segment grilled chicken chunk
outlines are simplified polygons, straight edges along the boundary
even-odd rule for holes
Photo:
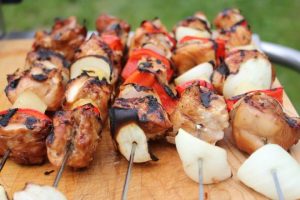
[[[218,30],[219,29],[228,29],[233,26],[242,21],[245,21],[245,19],[243,15],[241,15],[240,10],[236,9],[226,9],[224,10],[218,14],[214,21],[214,23]]]
[[[11,159],[20,164],[30,165],[37,164],[41,164],[47,159],[46,154],[46,150],[45,141],[47,136],[52,128],[52,123],[50,119],[46,116],[40,112],[29,109],[20,109],[16,108],[1,112],[0,113],[0,155],[3,156],[6,151],[9,150]]]
[[[128,98],[126,99],[135,98],[142,98],[146,96],[154,96],[158,101],[160,104],[160,100],[157,94],[149,87],[141,86],[137,84],[131,83],[123,85],[120,86],[120,91],[118,95],[119,98]]]
[[[22,72],[17,71],[13,74],[7,76],[8,85],[6,86],[5,91],[6,95],[11,103],[14,103],[19,95],[26,90],[32,91],[34,93],[38,96],[45,102],[47,106],[47,110],[53,111],[58,109],[61,105],[64,93],[64,85],[62,73],[60,73],[59,69],[49,69],[43,66],[34,66],[29,69]]]
[[[159,19],[155,19],[151,21],[143,21],[140,27],[136,30],[134,35],[129,46],[130,52],[136,49],[143,48],[152,50],[156,52],[165,57],[170,58],[172,53],[171,51],[173,50],[175,46],[175,42],[173,38],[168,34],[167,30],[162,24]]]
[[[237,51],[230,52],[223,63],[215,70],[212,76],[212,82],[217,91],[225,96],[225,98],[230,98],[237,95],[243,94],[250,91],[257,90],[270,89],[273,82],[275,78],[275,72],[271,64],[266,55],[256,50],[235,50]]]
[[[112,88],[105,79],[100,81],[97,77],[91,77],[85,74],[83,74],[76,78],[71,80],[66,87],[64,103],[63,104],[64,109],[71,110],[79,106],[89,103],[93,104],[94,106],[98,108],[100,112],[100,116],[102,121],[106,121],[108,110],[108,104],[110,100],[110,96]]]
[[[32,51],[27,54],[26,61],[25,69],[30,69],[30,67],[35,66],[42,66],[48,69],[58,69],[61,71],[64,81],[65,85],[69,79],[70,74],[69,73],[70,62],[65,59],[63,55],[60,54],[49,49],[45,49],[41,48],[34,51]]]
[[[300,119],[298,118],[291,117],[284,113],[283,109],[279,102],[266,94],[258,92],[247,94],[247,95],[236,103],[233,110],[230,113],[232,131],[237,147],[241,150],[250,154],[262,146],[269,143],[277,144],[288,150],[292,145],[297,143],[300,138]]]
[[[177,134],[178,130],[181,128],[185,130],[196,137],[209,143],[214,144],[219,140],[223,139],[224,135],[224,129],[229,126],[229,116],[227,110],[227,106],[223,97],[218,95],[206,88],[198,85],[200,83],[195,83],[188,87],[182,94],[175,110],[170,116],[170,119],[173,125],[173,130],[168,133],[167,139],[169,142],[174,143],[174,139]]]
[[[114,35],[118,37],[119,38],[121,38],[122,46],[125,47],[129,32],[130,32],[130,25],[126,22],[116,17],[105,14],[102,14],[97,18],[96,23],[96,28],[100,36],[105,35]]]
[[[53,119],[54,130],[47,138],[46,142],[48,158],[51,163],[56,166],[60,166],[62,164],[63,158],[69,147],[70,154],[67,163],[68,166],[75,168],[83,168],[89,166],[92,160],[100,139],[100,133],[102,129],[101,121],[98,109],[91,104],[87,104],[70,111],[57,111]]]
[[[65,56],[68,60],[72,60],[74,56],[75,50],[84,42],[87,33],[87,29],[83,26],[78,23],[76,17],[72,16],[68,18],[61,20],[59,19],[55,21],[55,23],[50,32],[42,31],[37,31],[35,37],[35,41],[33,45],[34,49],[44,48],[53,50],[59,52]]]
[[[172,56],[172,60],[174,64],[177,69],[179,74],[183,74],[186,71],[197,65],[202,63],[211,61],[215,63],[216,63],[216,50],[217,44],[212,40],[206,40],[192,39],[177,45],[177,49],[174,52]]]

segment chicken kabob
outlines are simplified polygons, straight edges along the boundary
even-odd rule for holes
[[[173,72],[169,59],[171,56],[172,51],[175,46],[174,40],[169,34],[166,29],[161,23],[159,19],[143,21],[137,29],[129,42],[129,51],[128,60],[122,72],[123,83],[120,87],[120,90],[110,110],[110,122],[111,134],[116,147],[119,151],[129,162],[121,199],[127,199],[127,194],[131,172],[132,164],[159,160],[151,152],[149,148],[148,141],[164,137],[165,133],[172,125],[167,114],[172,112],[176,103],[177,99],[169,85]]]
[[[275,78],[275,72],[272,65],[265,54],[256,49],[254,45],[250,45],[250,40],[245,41],[245,38],[251,38],[246,30],[249,28],[244,18],[237,9],[234,9],[222,11],[215,19],[215,24],[222,36],[223,30],[229,30],[230,34],[226,36],[226,57],[224,61],[214,72],[212,79],[213,84],[217,90],[225,96],[230,114],[232,134],[238,148],[241,150],[250,154],[267,144],[277,144],[282,147],[274,147],[274,153],[284,149],[287,150],[293,145],[297,143],[300,137],[300,122],[299,118],[291,117],[284,112],[282,105],[283,87],[272,88],[273,82]],[[264,173],[268,173],[272,175],[275,187],[271,196],[269,192],[268,197],[276,198],[274,192],[278,193],[277,198],[284,200],[282,188],[285,188],[285,195],[290,195],[286,193],[287,185],[286,178],[289,177],[294,181],[299,182],[299,176],[292,177],[290,176],[284,177],[284,169],[280,167],[280,162],[272,162],[272,164],[267,166],[266,162],[262,162],[261,164],[256,166],[254,170],[258,168],[264,169]],[[254,157],[250,156],[249,160],[254,160],[258,159],[273,147],[266,147],[265,150],[259,150]],[[257,184],[253,184],[250,179],[245,179],[241,178],[243,182],[256,190],[262,192],[257,188]],[[231,39],[231,34],[238,35],[236,40]],[[249,164],[243,164],[242,169],[248,168]],[[272,182],[270,181],[264,183],[267,188]],[[237,175],[240,177],[245,177],[245,175]],[[244,163],[252,163],[248,161]],[[263,174],[267,177],[269,175]]]
[[[32,51],[27,54],[24,72],[19,69],[13,74],[7,76],[8,84],[4,90],[8,98],[13,105],[11,109],[1,112],[0,138],[1,146],[1,154],[5,155],[2,161],[1,166],[1,170],[8,156],[18,164],[32,165],[41,164],[47,160],[47,154],[45,142],[46,138],[52,130],[53,126],[52,121],[49,117],[44,114],[46,110],[50,113],[60,108],[63,98],[65,87],[69,79],[69,69],[70,61],[66,59],[64,55],[72,55],[75,51],[58,51],[53,44],[54,43],[58,46],[63,43],[72,43],[74,48],[78,47],[83,41],[86,35],[86,31],[85,27],[78,24],[76,18],[72,17],[64,20],[57,20],[50,33],[43,32],[46,38],[47,45],[43,45],[42,38],[38,36],[40,32],[36,33]],[[51,197],[64,196],[57,190],[33,184],[27,184],[26,189],[30,188],[34,190],[42,190]],[[16,197],[13,199],[23,199],[22,195],[20,198]],[[57,199],[66,199],[64,198],[54,198]]]
[[[166,140],[171,143],[176,143],[176,147],[183,165],[185,173],[193,180],[199,183],[199,199],[204,199],[204,188],[203,184],[211,184],[225,180],[231,177],[232,173],[227,160],[227,155],[225,150],[215,145],[217,141],[222,140],[224,136],[224,129],[229,126],[229,117],[226,103],[224,97],[216,93],[212,85],[211,80],[212,73],[220,64],[224,58],[225,54],[225,45],[224,41],[213,39],[210,24],[203,13],[198,12],[191,16],[178,22],[173,31],[177,41],[177,45],[172,57],[173,62],[179,75],[174,80],[179,97],[178,103],[174,110],[170,115],[170,120],[173,125],[173,129],[167,133]]]
[[[45,139],[52,128],[52,121],[43,113],[46,111],[55,111],[60,107],[63,97],[65,86],[69,78],[69,61],[54,48],[50,45],[42,45],[41,39],[37,31],[35,38],[32,51],[27,54],[25,66],[23,72],[19,69],[14,73],[7,76],[8,84],[5,89],[6,96],[12,104],[12,108],[1,112],[0,117],[0,140],[1,146],[0,154],[4,156],[1,162],[0,169],[2,169],[9,155],[16,163],[30,165],[43,163],[46,159],[46,154]],[[77,23],[75,17],[71,17],[65,20],[57,20],[55,25],[48,37],[55,37],[56,44],[65,43],[73,43],[75,47],[80,45],[81,38],[84,38],[86,34],[85,28]],[[59,38],[53,35],[59,35],[64,37],[64,42]],[[79,33],[77,37],[71,34],[75,32]],[[48,38],[47,42],[54,41]],[[72,51],[67,53],[71,55]]]
[[[66,165],[75,169],[82,168],[89,166],[92,160],[100,139],[100,134],[105,124],[108,113],[108,105],[111,98],[113,88],[117,81],[121,68],[121,62],[126,40],[122,40],[128,33],[130,29],[129,25],[123,21],[111,16],[103,15],[97,19],[97,24],[102,21],[102,24],[97,26],[99,32],[99,36],[94,34],[76,50],[73,63],[70,69],[70,74],[71,80],[67,83],[63,104],[63,111],[56,112],[53,119],[53,132],[47,137],[47,148],[48,158],[51,163],[56,166],[61,166],[54,181],[53,186],[56,188]]]

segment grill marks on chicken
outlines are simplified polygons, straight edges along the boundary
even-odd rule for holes
[[[50,32],[42,31],[37,31],[35,37],[35,41],[33,45],[34,49],[44,48],[53,50],[59,52],[65,56],[68,60],[72,60],[74,57],[75,50],[84,42],[87,32],[86,28],[78,23],[76,17],[72,16],[66,19],[59,19],[55,21],[55,23]]]
[[[173,125],[173,130],[169,132],[167,138],[169,142],[174,143],[174,138],[180,128],[185,130],[195,136],[209,143],[214,144],[219,140],[223,139],[224,135],[224,129],[229,126],[229,118],[227,110],[227,106],[223,97],[218,95],[206,88],[198,85],[200,84],[195,83],[187,88],[182,94],[175,110],[170,116],[170,119]]]
[[[60,111],[56,113],[53,119],[54,130],[48,137],[46,142],[47,146],[48,157],[51,163],[57,166],[60,166],[68,147],[70,148],[70,155],[67,162],[67,165],[74,168],[80,168],[87,167],[93,159],[93,155],[96,149],[99,142],[100,137],[100,133],[102,129],[102,123],[100,118],[98,112],[94,106],[90,104],[86,104],[71,111]]]
[[[26,90],[30,90],[42,99],[48,106],[47,110],[53,111],[59,108],[61,104],[64,93],[64,86],[63,79],[62,75],[58,69],[52,68],[54,69],[49,69],[45,67],[41,66],[34,66],[29,69],[22,72],[18,71],[11,75],[8,75],[7,78],[8,84],[5,89],[6,96],[7,96],[11,103],[14,103],[19,95]]]
[[[11,151],[10,152],[10,158],[19,164],[31,165],[38,164],[42,164],[46,159],[46,151],[45,140],[48,134],[52,128],[52,124],[51,120],[41,113],[37,112],[37,111],[33,114],[31,110],[21,109],[16,108],[0,114],[0,154],[2,157],[7,150]]]
[[[274,99],[263,93],[257,92],[247,94],[247,95],[237,102],[230,114],[231,119],[232,131],[234,138],[239,149],[250,154],[263,145],[270,143],[277,144],[288,150],[292,145],[297,143],[300,137],[300,118],[293,118],[284,113],[282,106]]]

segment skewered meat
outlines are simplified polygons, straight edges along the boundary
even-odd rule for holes
[[[197,12],[192,16],[188,17],[185,19],[179,22],[173,29],[175,35],[178,42],[186,36],[193,36],[203,38],[210,38],[211,36],[210,24],[209,23],[206,17],[203,13],[199,12]]]
[[[225,60],[214,72],[212,78],[212,82],[217,91],[225,96],[225,98],[230,98],[234,96],[242,94],[250,91],[257,90],[270,89],[275,77],[275,72],[271,64],[266,55],[256,50],[237,50],[232,52],[227,56]]]
[[[60,111],[56,112],[53,121],[54,129],[52,133],[48,136],[46,142],[48,158],[51,163],[56,166],[60,166],[62,164],[63,158],[67,152],[68,147],[69,148],[70,154],[67,163],[68,166],[75,168],[83,168],[88,166],[93,159],[93,156],[99,142],[100,137],[100,133],[103,127],[99,115],[98,109],[91,104],[87,104],[70,111]]]
[[[147,87],[132,83],[128,83],[130,84],[121,85],[120,87],[120,91],[118,95],[119,98],[128,98],[126,99],[135,98],[142,98],[148,96],[154,96],[158,101],[160,104],[160,100],[157,94],[151,88]]]
[[[250,154],[262,146],[269,143],[277,144],[288,150],[292,145],[297,143],[300,137],[300,118],[293,118],[284,113],[281,105],[273,98],[263,93],[258,92],[254,92],[249,94],[237,102],[230,114],[231,120],[232,131],[237,147],[241,150]]]
[[[130,25],[126,22],[116,17],[105,14],[103,14],[99,16],[96,21],[96,28],[99,34],[99,35],[103,36],[104,35],[114,35],[120,38],[121,38],[123,48],[124,47],[125,47],[129,32],[130,32]]]
[[[173,125],[173,131],[168,133],[167,140],[172,143],[174,143],[174,139],[180,127],[196,137],[201,139],[209,143],[214,144],[219,140],[223,139],[224,135],[224,129],[229,126],[229,118],[225,101],[222,96],[218,95],[206,88],[198,85],[200,84],[196,82],[186,89],[185,89],[181,96],[174,112],[170,115],[170,119]]]
[[[195,66],[199,64],[212,61],[212,62],[216,63],[217,58],[216,57],[216,51],[217,45],[213,40],[197,38],[193,38],[193,39],[178,44],[177,47],[172,56],[172,60],[174,64],[177,69],[179,74],[181,74]]]
[[[67,199],[60,191],[53,187],[49,186],[38,185],[30,183],[25,185],[27,186],[21,191],[14,193],[13,199],[16,200],[67,200]]]
[[[75,50],[84,42],[87,32],[86,28],[78,23],[76,17],[72,16],[66,19],[62,20],[56,20],[54,25],[52,28],[51,32],[41,31],[36,32],[35,41],[33,45],[34,49],[44,48],[53,50],[59,52],[65,56],[68,60],[72,60],[74,56]]]
[[[201,162],[203,177],[203,184],[212,184],[220,182],[227,179],[231,177],[232,173],[229,165],[227,159],[227,154],[225,150],[217,146],[212,145],[190,134],[182,129],[179,129],[178,134],[175,139],[176,143],[176,148],[182,162],[184,170],[188,177],[195,181],[195,182],[199,182],[199,162]]]
[[[243,15],[241,15],[240,10],[236,9],[226,9],[224,10],[218,14],[214,21],[214,23],[218,30],[219,29],[228,29],[233,26],[240,22],[245,21],[245,19]]]
[[[112,88],[105,80],[99,80],[98,77],[91,77],[85,74],[83,74],[78,77],[70,81],[67,86],[65,93],[65,99],[63,105],[64,109],[71,110],[77,107],[88,103],[92,104],[99,109],[100,113],[101,120],[104,121],[106,120],[108,111],[108,105]]]
[[[4,155],[4,154],[8,149],[10,152],[10,158],[16,162],[20,164],[32,165],[33,164],[39,164],[43,163],[46,159],[46,151],[45,140],[48,134],[52,128],[52,122],[48,117],[41,113],[37,111],[29,109],[22,109],[14,108],[0,113],[0,155]]]
[[[70,63],[60,54],[49,49],[45,49],[41,48],[34,51],[32,51],[27,54],[26,61],[25,69],[28,69],[33,66],[42,66],[48,69],[60,69],[64,80],[65,85],[69,79],[69,71]]]
[[[62,75],[58,69],[49,69],[45,67],[41,66],[34,66],[29,69],[22,72],[17,71],[13,74],[7,76],[8,85],[6,86],[5,91],[6,95],[11,103],[14,103],[19,95],[23,92],[27,90],[31,91],[41,98],[48,106],[47,110],[53,111],[57,109],[61,106],[62,100],[64,93],[64,86],[63,79]]]

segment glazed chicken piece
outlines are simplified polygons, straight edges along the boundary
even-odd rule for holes
[[[195,83],[185,89],[180,98],[176,108],[174,112],[170,115],[170,119],[173,125],[173,130],[168,133],[167,140],[172,143],[174,143],[174,139],[177,134],[178,130],[181,128],[185,130],[196,137],[207,142],[211,144],[215,144],[219,140],[223,139],[224,135],[224,129],[229,126],[229,117],[226,104],[224,99],[222,96],[218,95],[206,88],[198,85],[200,83]]]
[[[141,128],[145,132],[147,139],[154,139],[162,136],[168,128],[169,129],[172,125],[170,121],[169,121],[167,113],[164,110],[156,97],[158,96],[149,88],[145,87],[140,87],[134,84],[130,84],[122,88],[124,92],[121,89],[120,94],[114,103],[111,109],[110,114],[112,133],[114,139],[118,133],[118,129],[123,125],[129,122],[136,122]],[[138,93],[141,93],[139,97]]]
[[[58,109],[61,105],[64,93],[64,85],[62,73],[60,73],[59,69],[50,69],[46,67],[42,66],[34,66],[29,69],[22,72],[18,71],[18,70],[13,74],[7,76],[8,85],[6,86],[5,91],[6,95],[11,103],[14,103],[20,94],[26,90],[31,91],[41,98],[47,106],[47,110],[54,111]]]
[[[204,38],[211,38],[211,34],[210,25],[205,15],[201,12],[197,12],[192,16],[188,17],[185,19],[179,22],[173,29],[177,42],[178,42],[182,39],[187,36],[190,36]]]
[[[122,46],[125,47],[126,45],[127,40],[129,32],[130,32],[130,25],[126,22],[116,17],[105,14],[102,14],[97,18],[96,23],[96,28],[100,36],[107,35],[114,35],[121,39]]]
[[[240,10],[236,9],[226,9],[224,10],[218,14],[214,21],[214,23],[217,29],[228,29],[233,26],[240,22],[245,21],[245,18],[242,14],[241,16]]]
[[[83,168],[89,166],[92,160],[100,139],[100,133],[102,129],[102,125],[98,109],[91,104],[87,104],[70,111],[57,111],[53,119],[53,123],[54,127],[53,131],[47,138],[46,142],[48,158],[51,163],[56,166],[60,166],[67,151],[67,148],[70,148],[70,152],[68,160],[67,165],[74,168]]]
[[[65,85],[68,82],[70,74],[69,72],[70,62],[65,59],[63,55],[60,54],[49,49],[45,49],[41,48],[34,51],[30,51],[27,55],[26,60],[25,69],[30,69],[30,67],[35,66],[42,66],[48,69],[58,69],[61,71],[64,81]]]
[[[71,110],[77,107],[88,103],[92,104],[99,109],[100,113],[100,117],[102,121],[106,121],[107,116],[108,112],[108,104],[110,100],[110,95],[112,91],[111,87],[106,80],[100,80],[96,77],[91,77],[85,74],[83,74],[78,77],[70,81],[66,87],[64,103],[63,104],[63,108],[67,110]]]
[[[215,88],[219,93],[223,94],[225,98],[230,98],[251,91],[255,90],[259,90],[270,89],[273,82],[275,78],[275,73],[274,69],[271,64],[266,55],[256,50],[235,50],[237,51],[230,52],[223,62],[214,72],[212,76],[212,82]]]
[[[46,155],[46,151],[45,140],[52,128],[52,121],[45,115],[37,111],[32,110],[28,109],[21,109],[15,108],[0,112],[0,154],[2,157],[7,150],[11,151],[10,152],[10,158],[17,163],[27,165],[41,164],[47,159]]]
[[[53,50],[59,52],[65,56],[69,60],[73,60],[75,51],[84,41],[87,33],[87,29],[83,26],[78,23],[76,17],[72,16],[68,18],[60,20],[60,19],[56,20],[54,25],[52,28],[51,32],[41,31],[36,32],[35,39],[33,46],[34,49],[44,48]]]
[[[217,45],[214,40],[205,39],[207,40],[197,39],[192,39],[178,44],[176,49],[173,53],[172,58],[171,58],[179,74],[182,74],[188,70],[199,64],[207,62],[212,62],[216,63],[217,62],[217,58],[216,53]]]
[[[295,117],[291,117],[284,113],[283,109],[279,102],[266,94],[259,92],[255,92],[248,94],[234,105],[234,109],[230,113],[232,131],[237,147],[241,150],[250,154],[267,143],[277,144],[287,150],[293,145],[297,143],[300,138],[300,119]]]
[[[151,21],[143,21],[140,27],[136,30],[134,35],[129,46],[129,50],[130,50],[129,54],[134,50],[136,49],[143,48],[152,50],[159,54],[168,58],[170,58],[172,53],[172,51],[175,47],[175,41],[168,33],[166,28],[162,25],[160,20],[159,19],[155,19]]]

